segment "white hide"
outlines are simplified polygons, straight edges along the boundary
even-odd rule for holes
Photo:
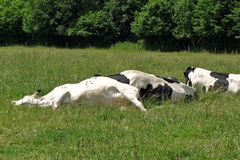
[[[188,78],[191,79],[187,83],[188,86],[190,82],[191,81],[192,85],[195,89],[196,86],[203,87],[205,87],[205,91],[208,92],[210,88],[214,86],[215,82],[220,78],[215,78],[209,74],[213,72],[206,69],[200,68],[195,68],[194,71],[189,72],[188,74]],[[240,74],[229,74],[228,78],[226,78],[229,84],[228,83],[227,91],[231,92],[236,93],[240,90]]]
[[[205,87],[206,87],[206,91],[208,91],[210,86],[213,86],[215,82],[218,79],[211,76],[210,75],[211,71],[206,70],[201,68],[196,68],[193,73],[192,71],[188,74],[188,78],[191,80],[192,86],[193,87],[195,88],[196,86]],[[189,85],[189,81],[188,80],[187,85]]]
[[[138,89],[130,85],[121,83],[117,81],[107,77],[93,77],[80,82],[76,84],[66,84],[59,86],[55,88],[50,92],[46,95],[42,97],[39,97],[35,94],[28,96],[16,101],[13,101],[13,104],[18,105],[27,105],[31,104],[40,106],[42,107],[51,106],[55,109],[60,105],[70,103],[91,104],[120,105],[125,100],[130,102],[142,111],[146,111],[142,103],[138,100],[139,96]]]

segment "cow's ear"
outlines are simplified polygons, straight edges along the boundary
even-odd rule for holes
[[[195,70],[196,68],[192,66],[188,67],[187,66],[186,72],[190,72]]]
[[[196,68],[192,66],[190,66],[185,69],[187,70],[194,70]]]
[[[33,93],[33,97],[35,98],[39,97],[41,90],[39,89]]]

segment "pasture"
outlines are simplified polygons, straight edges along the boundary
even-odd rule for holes
[[[175,103],[167,101],[158,106],[146,101],[145,106],[148,110],[145,114],[130,106],[123,111],[116,107],[74,105],[61,107],[55,111],[50,108],[24,107],[13,107],[10,102],[20,98],[24,95],[30,94],[37,89],[41,89],[44,94],[61,84],[68,83],[76,83],[95,74],[107,75],[130,69],[135,69],[163,76],[176,76],[179,80],[184,81],[183,72],[187,66],[197,66],[220,72],[240,73],[240,55],[228,54],[212,54],[205,52],[178,52],[166,53],[145,51],[138,49],[126,49],[119,47],[108,49],[62,49],[39,47],[0,47],[0,153],[0,159],[240,159],[240,94],[235,95],[224,93],[199,93],[199,98],[190,102],[181,102]]]

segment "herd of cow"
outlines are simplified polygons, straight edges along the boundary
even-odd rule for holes
[[[22,99],[12,102],[15,106],[22,105],[36,105],[42,107],[52,106],[54,110],[61,105],[74,103],[87,104],[94,104],[115,105],[119,106],[124,105],[129,102],[142,111],[146,111],[142,102],[147,99],[150,99],[157,103],[161,102],[169,99],[175,101],[186,99],[191,99],[196,96],[196,89],[201,88],[205,92],[212,90],[221,90],[236,93],[240,90],[240,74],[229,74],[214,72],[201,68],[188,67],[184,72],[186,83],[181,83],[176,77],[163,77],[139,71],[135,70],[129,70],[121,72],[122,73],[106,76],[96,75],[88,79],[82,81],[76,84],[65,84],[57,87],[44,96],[40,96],[40,90],[36,91],[33,95],[24,96]]]

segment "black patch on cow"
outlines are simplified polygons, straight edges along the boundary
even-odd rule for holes
[[[192,87],[192,82],[189,78],[186,82],[186,84],[191,87]]]
[[[124,83],[129,84],[130,82],[130,81],[125,75],[121,74],[116,74],[107,76],[105,76],[113,79],[114,79],[122,83]],[[102,76],[103,75],[97,74],[95,74],[94,77]]]
[[[192,83],[188,76],[190,72],[195,72],[193,71],[197,68],[191,67],[187,67],[189,68],[186,68],[185,72],[184,70],[185,83],[186,84],[192,87]]]
[[[185,100],[189,101],[193,100],[193,96],[191,95],[186,95],[185,98]]]
[[[155,74],[156,77],[161,78],[169,83],[180,83],[177,78],[173,76],[169,77],[163,77],[156,75]]]
[[[143,88],[140,89],[139,92],[141,98],[146,99],[150,97],[153,90],[153,88],[151,84],[148,84],[145,89]]]
[[[166,100],[167,99],[171,99],[171,96],[173,91],[171,87],[169,85],[165,84],[164,85],[163,91],[164,95],[164,99]]]
[[[215,86],[210,85],[208,88],[208,91],[213,91],[217,89],[213,87]],[[207,90],[204,91],[207,92]]]
[[[116,74],[112,75],[106,76],[109,77],[118,81],[122,83],[124,83],[129,84],[130,82],[130,81],[125,75],[121,74]]]
[[[211,72],[210,75],[211,76],[215,78],[218,78],[225,79],[229,77],[229,74],[225,73]]]
[[[222,78],[221,78],[216,81],[215,82],[213,88],[215,90],[219,89],[223,89],[225,91],[228,89],[229,83],[226,79]]]
[[[179,80],[175,77],[159,77],[161,78],[168,82],[169,83],[180,83],[180,81],[177,81]]]
[[[171,87],[166,84],[163,85],[159,85],[155,88],[153,88],[151,84],[148,84],[146,88],[141,88],[139,92],[141,98],[144,99],[148,99],[155,100],[153,101],[159,102],[163,100],[171,99],[171,96],[173,91]]]
[[[206,86],[203,86],[202,89],[203,92],[206,93]]]

